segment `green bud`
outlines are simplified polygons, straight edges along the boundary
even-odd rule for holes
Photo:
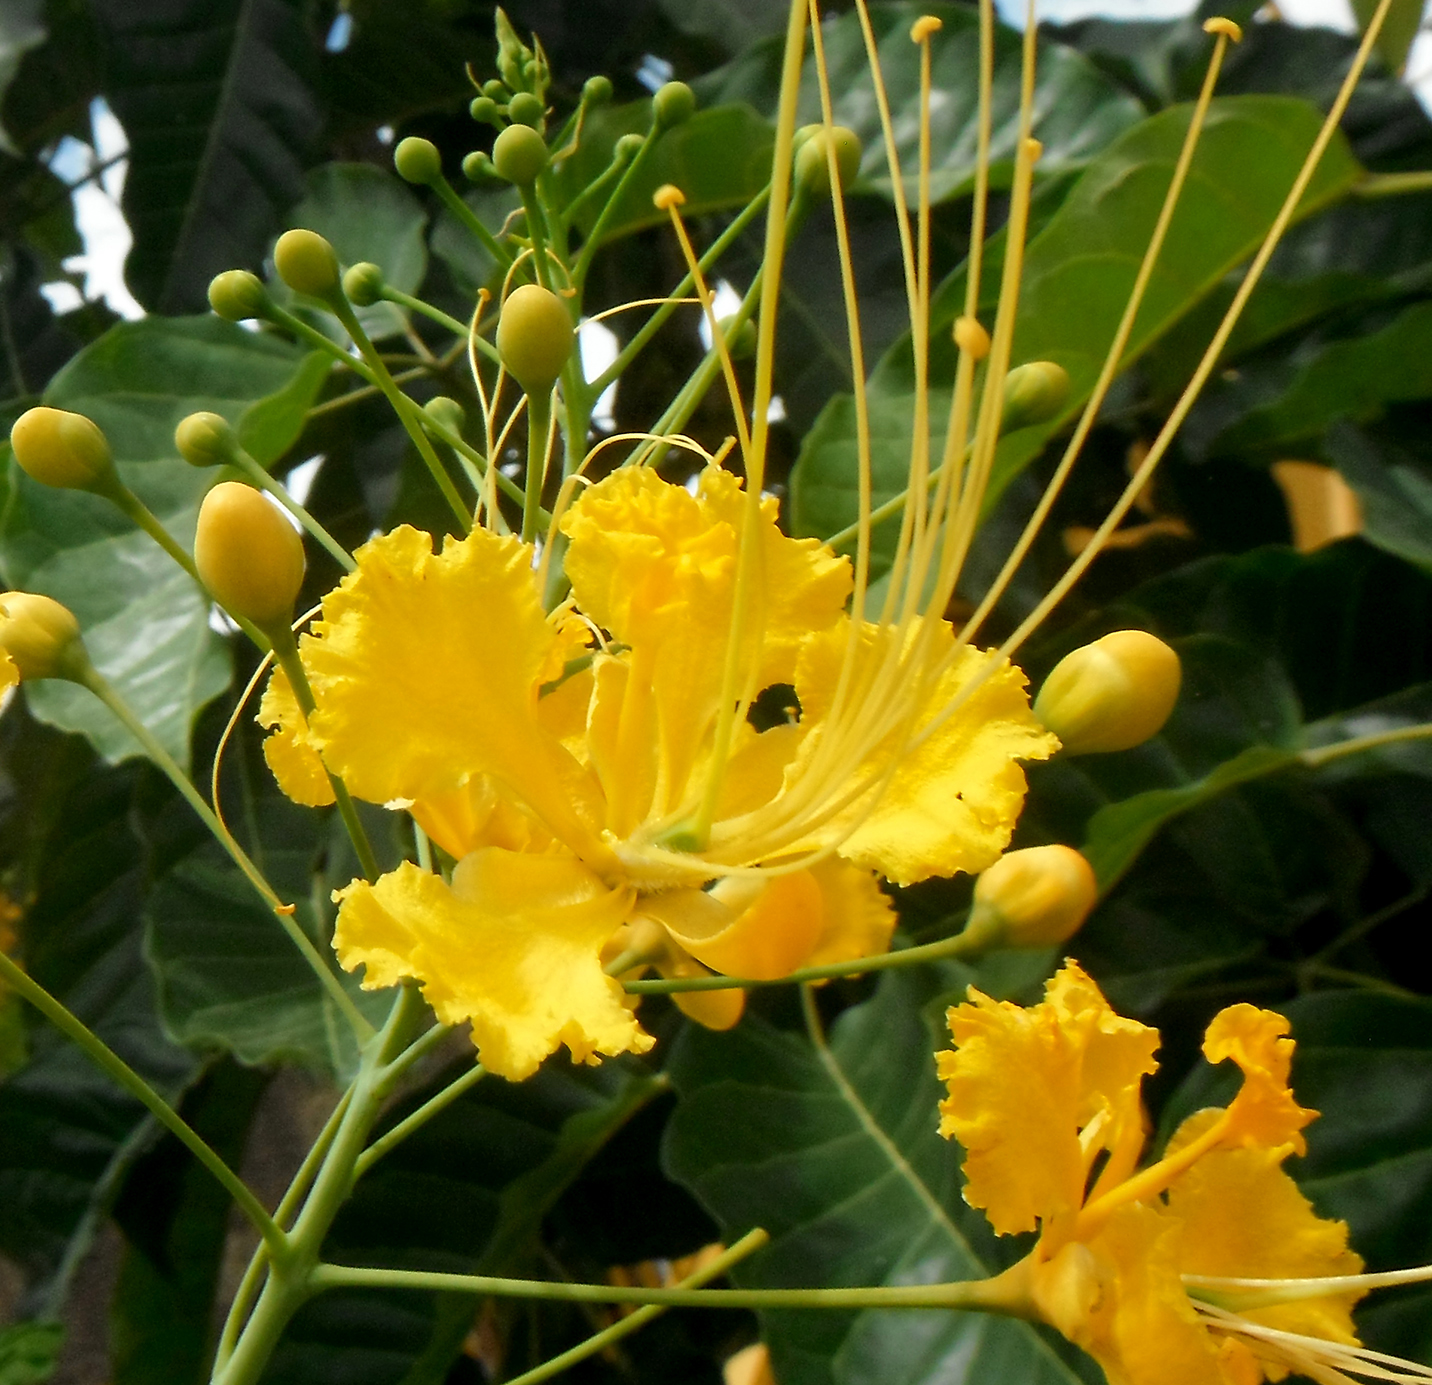
[[[225,610],[265,630],[289,623],[304,574],[305,561],[301,539],[284,515],[256,489],[239,482],[222,482],[209,491],[201,504],[194,546],[195,563],[204,585]]]
[[[472,151],[463,160],[462,169],[465,176],[471,183],[486,183],[498,176],[491,159],[484,151]]]
[[[657,129],[665,131],[685,123],[694,114],[696,107],[696,96],[688,85],[679,81],[672,81],[665,84],[657,90],[652,99],[653,120]]]
[[[859,172],[863,151],[859,137],[849,128],[837,126],[828,129],[818,125],[804,128],[807,136],[800,140],[795,153],[794,173],[796,184],[814,197],[829,196],[830,188],[828,150],[834,146],[840,188],[847,191]]]
[[[1015,368],[1008,373],[1005,380],[1001,433],[1007,433],[1048,421],[1058,415],[1070,396],[1070,380],[1066,369],[1051,361],[1035,361]]]
[[[619,166],[625,165],[633,160],[645,144],[645,140],[643,136],[633,133],[629,133],[618,138],[614,145],[612,159],[613,163]]]
[[[471,101],[469,107],[470,114],[473,119],[481,123],[494,124],[498,117],[498,105],[491,97],[480,95]]]
[[[113,476],[113,464],[109,445],[102,430],[88,418],[80,414],[40,405],[27,411],[11,426],[10,441],[15,457],[21,468],[36,481],[55,488],[91,490]]]
[[[591,77],[584,83],[581,95],[581,103],[589,107],[604,105],[613,98],[613,86],[609,78],[599,74]]]
[[[281,280],[296,292],[322,300],[331,298],[340,291],[338,260],[331,244],[321,235],[307,229],[292,229],[279,237],[274,250],[275,267]]]
[[[497,67],[502,78],[513,91],[523,90],[526,85],[525,65],[533,59],[533,52],[520,39],[502,8],[497,7],[494,18],[496,35],[498,42]]]
[[[544,395],[550,391],[573,349],[575,334],[568,308],[555,294],[540,286],[530,284],[519,287],[509,295],[502,307],[496,337],[498,351],[508,371],[528,394]]]
[[[192,466],[205,467],[231,462],[238,444],[229,424],[222,416],[211,412],[198,412],[185,417],[177,427],[174,435],[176,448],[182,458]]]
[[[513,124],[501,132],[496,139],[492,153],[492,162],[499,176],[520,187],[531,185],[546,166],[548,159],[548,149],[541,135],[528,125]]]
[[[213,278],[209,286],[208,295],[211,308],[221,318],[236,322],[263,316],[269,301],[267,292],[261,280],[249,271],[235,269],[223,272]]]
[[[423,406],[425,412],[435,423],[451,432],[461,434],[466,420],[466,412],[459,402],[449,397],[439,395],[430,400]]]
[[[55,678],[75,679],[89,665],[77,621],[69,609],[46,595],[8,591],[0,594],[0,655],[7,656],[14,669],[8,681],[13,681],[15,672],[23,680]],[[0,686],[6,681],[0,669]]]
[[[988,948],[1048,948],[1064,942],[1078,930],[1098,900],[1098,884],[1091,865],[1077,850],[1057,844],[1007,852],[976,879],[972,908],[965,934]]]
[[[1067,754],[1114,752],[1138,746],[1160,732],[1177,701],[1181,680],[1181,664],[1175,651],[1152,635],[1140,630],[1121,630],[1073,651],[1057,664],[1043,684],[1033,707],[1036,718],[1059,738]]]
[[[508,104],[507,113],[509,120],[514,124],[526,126],[540,132],[543,128],[545,109],[543,101],[533,93],[524,91],[514,94]]]
[[[505,104],[511,94],[506,83],[496,78],[485,81],[481,89],[481,94],[490,100],[496,105]]]
[[[733,359],[740,360],[754,356],[757,345],[757,335],[754,323],[748,318],[732,330],[734,314],[718,320],[717,326],[726,344],[728,352]]]
[[[394,165],[397,172],[404,180],[417,185],[429,185],[439,180],[442,176],[440,152],[432,141],[416,136],[409,136],[400,141],[394,150]]]
[[[345,271],[342,280],[344,294],[353,305],[361,307],[371,306],[382,299],[385,282],[381,267],[371,262],[359,262]]]

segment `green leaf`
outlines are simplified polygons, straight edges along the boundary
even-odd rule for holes
[[[1190,115],[1182,106],[1152,117],[1133,128],[1094,160],[1026,253],[1013,351],[1014,363],[1046,358],[1065,366],[1071,377],[1071,399],[1062,418],[1005,437],[998,449],[988,506],[1080,409],[1095,382],[1159,211]],[[1317,112],[1305,103],[1287,98],[1241,97],[1214,101],[1184,193],[1129,342],[1124,362],[1134,361],[1256,249],[1277,211],[1321,123]],[[835,424],[819,430],[820,447],[805,445],[792,478],[792,523],[798,533],[812,533],[806,514],[856,516],[856,479],[850,463],[851,446],[835,447]],[[939,289],[932,310],[930,379],[939,388],[952,377],[954,355],[948,328],[963,306],[963,271]],[[1345,192],[1361,173],[1344,141],[1334,138],[1299,210],[1305,216]],[[894,401],[913,392],[909,336],[888,353],[871,379],[875,391]],[[905,467],[909,449],[908,426],[902,439],[882,439],[880,468],[889,475]]]
[[[979,19],[973,8],[939,2],[872,5],[870,12],[899,155],[912,202],[920,123],[919,49],[908,37],[913,21],[926,14],[940,19],[943,26],[930,42],[933,90],[939,94],[931,109],[931,197],[938,202],[967,193],[973,187],[977,146]],[[1037,133],[1044,147],[1039,170],[1048,176],[1080,167],[1143,114],[1140,104],[1078,53],[1058,43],[1040,45],[1035,101],[1040,117]],[[835,123],[851,127],[864,143],[861,183],[888,196],[892,191],[874,89],[858,16],[849,12],[822,26]],[[996,28],[990,171],[995,186],[1008,186],[1017,139],[1022,39],[1018,32],[1000,23]],[[712,101],[746,101],[773,118],[778,94],[780,36],[756,46],[700,86],[703,96]],[[800,121],[813,123],[822,117],[814,61],[810,57],[803,73]]]
[[[771,1232],[771,1244],[732,1273],[741,1286],[865,1285],[953,1281],[995,1273],[1016,1256],[960,1198],[960,1151],[936,1134],[937,1081],[931,1052],[948,1041],[933,1030],[923,1014],[966,970],[884,972],[874,999],[845,1012],[833,1028],[828,1059],[802,1039],[748,1016],[736,1030],[717,1036],[690,1026],[677,1043],[669,1069],[682,1099],[668,1131],[665,1164],[716,1216],[728,1241],[757,1225]],[[919,1310],[895,1312],[771,1312],[763,1315],[763,1334],[782,1385],[961,1385],[965,1382],[1067,1385],[1085,1377],[1067,1348],[1024,1321]]]
[[[1329,429],[1323,444],[1323,453],[1358,494],[1362,512],[1364,537],[1377,546],[1427,570],[1432,570],[1432,474],[1427,466],[1401,448],[1375,434],[1340,422]]]
[[[0,1385],[41,1385],[52,1377],[57,1365],[64,1338],[64,1326],[55,1322],[24,1322],[0,1330]]]
[[[0,568],[8,585],[51,594],[75,611],[95,665],[181,764],[187,762],[190,725],[198,710],[226,687],[230,676],[228,652],[209,626],[210,604],[168,556],[106,501],[84,492],[49,489],[12,468],[13,485],[0,526]],[[225,415],[260,462],[269,466],[293,443],[327,370],[315,357],[268,335],[253,333],[211,316],[176,320],[149,319],[118,325],[73,360],[51,383],[45,402],[88,415],[106,431],[121,475],[183,547],[191,546],[198,502],[214,478],[182,461],[173,450],[173,430],[182,417],[199,409]],[[139,753],[131,737],[90,694],[73,685],[53,681],[27,686],[29,705],[39,719],[86,736],[112,762]]]
[[[1412,44],[1418,33],[1422,23],[1425,0],[1393,0],[1376,41],[1376,49],[1386,65],[1392,72],[1400,72],[1403,68]],[[1360,29],[1365,33],[1378,8],[1377,0],[1350,0]]]
[[[170,313],[202,310],[210,278],[233,267],[256,268],[284,213],[302,194],[304,173],[323,123],[312,89],[317,54],[303,6],[292,0],[178,0],[167,7],[159,27],[152,12],[122,0],[95,0],[94,9],[105,36],[106,94],[125,129],[131,151],[122,207],[135,239],[125,270],[134,295],[150,310]]]
[[[26,52],[44,43],[48,32],[42,18],[43,0],[15,0],[0,12],[0,102],[1,106]],[[20,153],[0,122],[0,152],[18,158]]]

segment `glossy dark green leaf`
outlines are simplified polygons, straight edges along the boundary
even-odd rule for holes
[[[0,1329],[0,1385],[41,1385],[53,1375],[63,1343],[64,1331],[60,1324],[52,1322],[27,1322]]]
[[[313,90],[318,53],[301,5],[289,0],[171,0],[159,12],[121,0],[97,0],[93,7],[106,39],[107,96],[125,129],[131,152],[122,208],[135,239],[127,264],[127,281],[138,299],[149,309],[171,313],[202,310],[209,280],[224,269],[257,267],[285,212],[302,196],[304,170],[312,158],[322,121]]]
[[[1409,50],[1422,25],[1425,0],[1392,0],[1376,41],[1376,48],[1388,68],[1394,72],[1399,72],[1406,62]],[[1379,7],[1375,0],[1350,0],[1360,28],[1365,34]]]
[[[1096,158],[1026,252],[1013,361],[1049,359],[1068,369],[1072,386],[1069,404],[1060,419],[1010,435],[999,445],[990,502],[1082,405],[1095,381],[1158,213],[1189,117],[1185,107],[1144,120]],[[1300,101],[1258,97],[1215,101],[1182,198],[1124,357],[1132,362],[1215,287],[1228,271],[1255,251],[1290,186],[1320,123],[1316,111]],[[819,432],[820,448],[806,444],[792,479],[794,526],[807,534],[806,512],[856,514],[849,444],[837,448],[833,425]],[[1334,139],[1300,208],[1304,216],[1338,196],[1360,175],[1346,144]],[[932,314],[932,382],[951,379],[950,323],[961,309],[964,276],[958,275],[939,290]],[[908,337],[889,352],[872,379],[879,392],[897,400],[914,390]],[[904,467],[909,445],[906,440],[882,443],[893,454],[878,464],[888,473]]]
[[[933,1051],[949,1041],[928,1024],[923,1012],[939,993],[958,984],[955,972],[885,972],[874,998],[842,1015],[833,1028],[828,1058],[803,1039],[750,1018],[726,1035],[688,1029],[673,1054],[670,1070],[681,1098],[666,1145],[666,1167],[712,1210],[729,1241],[757,1225],[771,1232],[771,1245],[733,1272],[736,1282],[754,1287],[936,1282],[982,1276],[1015,1258],[960,1197],[960,1150],[937,1135]],[[1037,1385],[1070,1385],[1084,1377],[1065,1351],[1028,1323],[940,1311],[872,1312],[774,1312],[763,1315],[763,1334],[782,1385],[934,1385]]]
[[[1322,452],[1358,494],[1363,518],[1362,534],[1375,545],[1425,569],[1432,569],[1432,469],[1390,441],[1341,421],[1328,430]]]
[[[94,663],[177,760],[187,762],[190,727],[195,713],[226,686],[230,677],[228,652],[209,626],[210,604],[169,557],[107,502],[85,492],[50,490],[14,469],[14,483],[0,528],[0,564],[9,585],[42,591],[66,603],[77,615]],[[170,320],[154,318],[119,325],[78,356],[51,383],[45,402],[87,414],[106,431],[121,475],[184,547],[191,545],[198,502],[214,478],[182,461],[174,451],[173,430],[181,418],[195,410],[212,410],[231,420],[243,442],[263,464],[271,464],[292,444],[328,369],[323,358],[212,317]],[[35,715],[56,726],[85,734],[111,761],[139,753],[128,733],[86,692],[72,685],[48,681],[25,689]]]

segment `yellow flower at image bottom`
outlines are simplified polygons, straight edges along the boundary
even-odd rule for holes
[[[902,883],[988,867],[1006,847],[1026,791],[1019,760],[1046,758],[1058,744],[1032,717],[1021,671],[963,643],[943,620],[853,621],[850,562],[812,540],[792,540],[777,529],[774,500],[750,504],[737,478],[713,466],[691,490],[626,467],[587,489],[561,521],[570,598],[550,613],[542,608],[532,546],[481,529],[434,552],[429,534],[402,527],[367,544],[299,647],[317,709],[306,725],[285,678],[275,673],[260,707],[269,764],[288,796],[310,805],[331,801],[325,766],[359,799],[407,809],[458,866],[449,883],[412,865],[342,891],[334,946],[348,969],[364,963],[369,987],[415,977],[445,1021],[470,1021],[481,1059],[492,1071],[520,1079],[562,1043],[583,1059],[649,1047],[619,985],[603,969],[633,936],[660,939],[639,961],[674,975],[718,972],[754,980],[885,951],[895,919],[876,877]],[[680,997],[689,1014],[720,1027],[739,1018],[741,993],[733,990]],[[793,716],[763,730],[744,713],[763,690],[785,689]],[[755,579],[736,592],[742,541]]]
[[[1048,983],[1044,1002],[1028,1008],[994,1000],[972,989],[970,1001],[948,1011],[955,1048],[936,1057],[949,1094],[941,1104],[941,1132],[965,1145],[966,1201],[984,1211],[998,1234],[1039,1230],[1037,1246],[1019,1268],[1035,1313],[1097,1359],[1112,1385],[1257,1385],[1305,1368],[1314,1357],[1307,1342],[1356,1346],[1351,1314],[1358,1289],[1243,1309],[1238,1320],[1199,1306],[1182,1277],[1282,1280],[1356,1275],[1363,1262],[1348,1246],[1345,1223],[1319,1218],[1281,1165],[1306,1148],[1301,1129],[1318,1114],[1298,1106],[1287,1084],[1293,1045],[1285,1018],[1243,1003],[1221,1011],[1207,1030],[1202,1052],[1211,1063],[1232,1059],[1244,1074],[1241,1089],[1227,1108],[1203,1110],[1184,1121],[1157,1162],[1138,1170],[1145,1135],[1139,1088],[1144,1075],[1154,1072],[1158,1031],[1115,1014],[1093,982],[1071,961]]]

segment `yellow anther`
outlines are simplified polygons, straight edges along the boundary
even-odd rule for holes
[[[916,20],[912,25],[910,35],[912,42],[919,44],[925,42],[934,34],[942,29],[943,23],[941,19],[932,15],[925,15]]]
[[[281,916],[290,917],[296,913],[296,904],[291,903],[275,905],[272,911],[276,914]]]
[[[683,206],[686,201],[685,195],[676,185],[668,183],[659,187],[653,195],[653,203],[659,209],[664,211]]]
[[[1207,19],[1202,26],[1205,33],[1224,36],[1234,43],[1242,42],[1242,27],[1227,17],[1218,16]]]
[[[1033,138],[1029,138],[1024,141],[1023,151],[1031,164],[1037,163],[1042,156],[1043,150],[1042,142]]]
[[[991,340],[987,331],[976,318],[962,316],[956,319],[953,329],[953,339],[960,351],[970,356],[977,361],[988,355],[991,345]]]

